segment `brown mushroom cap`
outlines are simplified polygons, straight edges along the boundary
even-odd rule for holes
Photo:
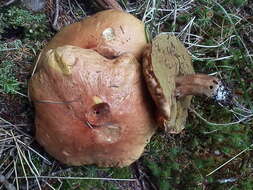
[[[147,44],[143,22],[131,15],[122,11],[108,10],[100,12],[77,23],[72,24],[66,27],[55,36],[42,51],[37,63],[36,72],[31,79],[29,85],[30,96],[35,105],[36,113],[36,139],[52,156],[64,163],[71,165],[96,164],[100,166],[116,166],[120,167],[128,165],[139,158],[150,138],[156,129],[153,118],[148,98],[140,68],[140,65],[136,59],[140,59],[143,48]]]
[[[96,14],[86,18],[81,21],[67,26],[62,30],[58,33],[54,37],[43,50],[41,56],[38,67],[40,67],[41,61],[45,56],[46,52],[51,49],[66,45],[71,45],[79,47],[88,49],[92,49],[96,51],[105,57],[110,58],[116,57],[125,52],[131,53],[139,60],[140,60],[143,47],[144,47],[147,42],[145,34],[145,30],[143,22],[138,19],[132,15],[118,10],[111,9],[111,10],[102,11]]]
[[[180,100],[177,100],[175,95],[176,83],[176,78],[179,76],[186,75],[194,73],[194,70],[192,66],[191,56],[188,53],[186,49],[183,45],[175,36],[169,35],[161,34],[152,41],[152,45],[148,46],[144,52],[143,61],[143,71],[146,82],[150,93],[157,106],[158,110],[158,120],[168,133],[177,133],[181,132],[184,128],[185,123],[188,115],[188,108],[190,105],[191,100],[191,96],[182,97]]]
[[[149,102],[145,88],[140,65],[133,55],[125,53],[114,59],[107,59],[95,51],[72,46],[63,46],[49,51],[46,55],[40,70],[36,72],[29,82],[31,98],[35,105],[36,111],[36,139],[52,156],[64,163],[71,165],[94,164],[101,166],[115,166],[122,167],[130,164],[139,158],[143,151],[145,146],[149,141],[155,130],[154,123]]]

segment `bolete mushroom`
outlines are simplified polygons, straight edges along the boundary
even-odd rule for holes
[[[130,14],[114,10],[109,10],[98,13],[78,23],[68,26],[56,35],[42,51],[36,73],[32,77],[29,84],[29,94],[35,106],[36,116],[36,139],[52,156],[64,163],[71,165],[96,164],[100,166],[115,166],[122,167],[130,164],[139,158],[149,140],[156,130],[152,107],[147,91],[141,69],[141,64],[136,60],[141,58],[142,50],[146,44],[145,32],[143,23]]]
[[[61,46],[68,45],[76,46],[81,48],[90,49],[94,50],[103,56],[107,58],[113,58],[118,56],[125,52],[132,53],[140,62],[141,58],[142,51],[147,42],[143,23],[132,15],[121,11],[110,9],[112,10],[101,11],[92,16],[86,18],[79,22],[69,25],[63,29],[58,33],[53,38],[42,51],[39,62],[38,67],[39,68],[41,63],[45,56],[48,50],[56,48]]]
[[[192,64],[192,60],[187,50],[179,40],[173,35],[160,34],[152,41],[152,45],[148,45],[143,52],[143,71],[148,88],[151,95],[157,106],[157,120],[160,126],[164,128],[167,133],[180,133],[184,128],[192,96],[190,95],[204,95],[213,99],[219,103],[224,105],[228,104],[232,97],[230,89],[221,81],[217,78],[212,76],[201,74],[194,74],[194,70]]]
[[[204,94],[214,96],[220,83],[216,78],[203,75],[195,75],[191,62],[191,58],[179,40],[172,36],[159,35],[151,44],[147,45],[144,24],[132,15],[116,10],[107,10],[87,18],[80,22],[67,26],[54,37],[42,51],[36,70],[29,83],[29,95],[35,106],[36,114],[35,122],[36,126],[36,139],[44,147],[47,152],[62,162],[71,165],[96,164],[100,166],[115,166],[120,167],[129,165],[140,157],[146,145],[156,130],[158,124],[165,127],[168,132],[178,133],[183,129],[187,115],[187,110],[190,104],[191,94]]]

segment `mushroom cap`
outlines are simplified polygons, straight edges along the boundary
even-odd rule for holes
[[[87,49],[92,49],[96,51],[105,57],[109,58],[113,58],[122,54],[126,52],[131,53],[140,61],[143,48],[147,43],[145,30],[144,23],[132,15],[118,10],[111,9],[111,10],[102,11],[95,14],[89,17],[87,17],[81,21],[67,26],[57,33],[51,41],[47,45],[43,50],[38,63],[40,68],[40,65],[45,56],[46,52],[51,49],[66,45],[70,45],[79,47]]]
[[[119,167],[126,166],[130,164],[139,158],[154,132],[156,130],[148,97],[145,87],[140,65],[134,56],[128,53],[123,54],[114,59],[108,59],[102,56],[94,50],[80,48],[73,46],[63,46],[48,51],[41,67],[32,77],[29,84],[29,90],[31,98],[34,103],[36,111],[36,139],[43,146],[47,152],[60,161],[69,165],[96,164],[100,166],[115,166]]]
[[[180,76],[195,73],[192,65],[191,56],[189,55],[187,50],[181,42],[173,35],[160,34],[152,41],[152,45],[147,46],[143,54],[143,71],[146,82],[150,93],[157,107],[158,111],[157,115],[157,119],[163,128],[169,133],[180,133],[184,128],[187,116],[188,116],[188,108],[190,105],[191,100],[191,96],[184,97],[179,100],[177,100],[174,93],[176,88],[176,77]]]

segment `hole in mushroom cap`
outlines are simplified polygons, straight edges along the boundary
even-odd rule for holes
[[[103,115],[101,116],[106,115],[109,113],[110,113],[110,108],[108,104],[103,102],[103,103],[96,104],[91,108],[93,112],[93,114],[98,115]]]
[[[213,83],[217,85],[219,82],[215,80],[213,80]]]
[[[94,105],[90,108],[86,115],[86,117],[89,123],[90,124],[94,127],[99,127],[110,121],[111,121],[111,114],[110,107],[108,103],[103,102]]]

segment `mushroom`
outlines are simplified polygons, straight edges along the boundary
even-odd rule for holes
[[[189,55],[187,50],[179,40],[173,35],[160,34],[152,41],[152,45],[147,45],[143,53],[143,73],[150,93],[157,107],[157,121],[162,128],[164,128],[167,133],[180,133],[184,128],[191,100],[193,95],[204,95],[215,100],[219,103],[224,105],[229,104],[229,102],[232,98],[231,90],[221,81],[217,78],[212,76],[201,74],[194,74],[194,70],[192,64],[191,56]]]
[[[144,24],[140,20],[136,18],[132,15],[118,10],[110,9],[112,10],[108,10],[99,12],[92,16],[86,18],[81,21],[67,26],[54,36],[54,37],[47,45],[43,50],[40,57],[42,58],[38,60],[38,65],[37,69],[39,69],[40,65],[48,50],[56,48],[61,46],[68,45],[76,46],[81,48],[92,49],[96,51],[106,58],[113,58],[118,56],[125,52],[132,53],[140,62],[141,58],[142,50],[147,42],[145,33]]]
[[[116,10],[103,11],[74,24],[67,26],[54,37],[43,50],[39,58],[35,73],[29,83],[29,95],[35,106],[36,116],[35,120],[36,128],[36,139],[48,153],[63,163],[71,165],[95,164],[99,166],[121,167],[129,165],[140,157],[146,145],[156,130],[158,125],[163,126],[168,133],[179,133],[184,127],[187,115],[187,111],[193,94],[203,94],[214,97],[218,92],[220,81],[213,77],[198,74],[194,75],[191,59],[183,45],[174,36],[160,35],[153,40],[151,44],[147,44],[144,24],[132,15]]]
[[[156,129],[152,106],[151,101],[146,88],[140,64],[137,59],[141,60],[141,53],[146,43],[144,27],[143,23],[130,14],[114,10],[109,10],[98,13],[78,23],[68,26],[56,35],[42,51],[36,72],[32,77],[29,84],[29,94],[35,106],[36,116],[35,120],[36,128],[36,139],[48,153],[63,163],[70,165],[96,164],[100,166],[113,166],[122,167],[130,164],[139,158]]]

